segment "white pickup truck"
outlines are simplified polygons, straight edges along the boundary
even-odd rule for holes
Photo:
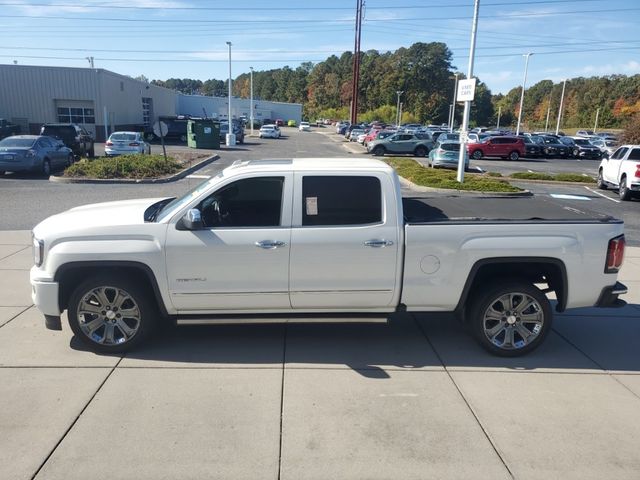
[[[610,187],[618,189],[620,199],[624,201],[629,200],[635,196],[640,196],[640,145],[625,145],[618,147],[611,156],[602,159],[598,170],[597,185],[599,189],[606,189]]]
[[[334,159],[300,159],[237,162],[181,197],[110,202],[74,208],[44,220],[33,229],[34,261],[31,276],[33,302],[44,315],[47,328],[59,330],[64,309],[74,334],[96,352],[121,352],[140,344],[161,320],[180,324],[273,322],[379,321],[395,311],[422,312],[455,312],[468,323],[479,342],[492,353],[511,357],[528,352],[540,345],[551,328],[552,310],[548,296],[555,295],[557,312],[574,307],[625,305],[618,297],[627,290],[617,279],[624,252],[623,222],[615,219],[565,208],[549,199],[456,197],[402,198],[399,178],[390,166],[377,160]]]

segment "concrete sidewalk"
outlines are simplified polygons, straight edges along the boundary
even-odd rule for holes
[[[493,358],[480,349],[457,322],[448,316],[396,315],[389,324],[220,326],[172,329],[126,357],[99,355],[84,351],[65,324],[62,333],[45,330],[42,317],[31,304],[28,271],[32,262],[29,232],[0,232],[0,403],[0,478],[5,479],[404,479],[605,479],[638,479],[640,471],[640,248],[629,248],[620,278],[630,289],[627,307],[617,310],[580,309],[558,315],[547,343],[532,355],[516,359]]]

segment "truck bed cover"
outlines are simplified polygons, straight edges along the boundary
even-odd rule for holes
[[[405,221],[410,224],[424,223],[455,222],[459,223],[472,222],[514,222],[519,223],[534,222],[553,223],[566,222],[587,223],[621,223],[622,221],[610,216],[591,211],[581,206],[569,205],[553,198],[536,196],[528,197],[498,197],[444,196],[409,197],[403,198],[403,205]]]

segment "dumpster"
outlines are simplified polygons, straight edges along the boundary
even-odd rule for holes
[[[192,148],[219,149],[220,147],[220,123],[210,119],[189,119],[187,127],[187,136],[188,146]]]

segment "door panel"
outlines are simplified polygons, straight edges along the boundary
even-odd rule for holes
[[[169,290],[174,307],[180,312],[196,312],[238,310],[290,309],[289,294],[289,261],[291,238],[291,226],[292,173],[288,172],[283,174],[258,176],[229,182],[190,207],[200,209],[207,229],[195,231],[179,230],[176,224],[169,225],[166,246],[166,260]],[[274,189],[282,187],[281,195]]]

